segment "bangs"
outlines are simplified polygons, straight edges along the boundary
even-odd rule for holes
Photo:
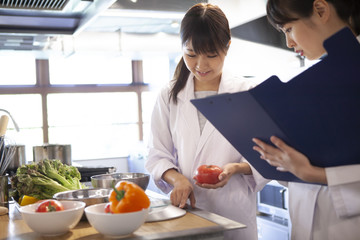
[[[280,30],[285,24],[300,19],[296,17],[294,17],[289,5],[286,1],[273,0],[269,0],[267,4],[267,18],[271,25],[277,29]]]
[[[224,44],[214,31],[209,31],[209,27],[208,25],[207,27],[205,23],[195,23],[192,28],[187,37],[184,36],[184,40],[183,45],[190,41],[192,45],[193,49],[196,54],[217,53],[221,51],[225,51],[226,47]]]
[[[289,0],[268,0],[266,7],[268,20],[270,23],[272,25],[279,30],[286,24],[290,22],[298,20],[301,18],[306,18],[310,17],[313,12],[313,4],[314,0],[303,0],[299,1]]]
[[[181,23],[180,35],[182,43],[182,46],[185,46],[190,40],[193,48],[193,51],[197,54],[215,53],[224,52],[228,49],[231,35],[227,19],[220,10],[207,6],[207,8],[202,5],[194,9],[186,14]]]

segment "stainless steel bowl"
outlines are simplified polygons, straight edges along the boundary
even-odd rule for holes
[[[57,200],[70,200],[81,201],[86,203],[86,207],[94,204],[103,203],[109,202],[109,197],[110,191],[111,189],[94,188],[92,189],[85,189],[73,190],[61,192],[54,194],[53,198]]]
[[[111,189],[117,182],[122,181],[129,181],[137,184],[138,185],[145,191],[149,183],[150,176],[149,174],[141,173],[113,173],[111,174],[105,174],[95,175],[91,177],[91,182],[93,187],[96,188],[104,188]]]

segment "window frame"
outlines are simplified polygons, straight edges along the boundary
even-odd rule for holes
[[[49,136],[48,132],[49,128],[48,122],[47,97],[48,94],[57,93],[84,93],[129,92],[134,92],[137,94],[138,102],[138,115],[139,141],[143,141],[144,134],[143,129],[142,102],[142,92],[149,91],[149,84],[144,83],[143,76],[142,60],[132,60],[132,83],[128,84],[90,84],[86,85],[82,84],[76,85],[58,85],[50,84],[49,71],[49,59],[35,59],[36,75],[36,81],[35,85],[6,85],[0,86],[0,94],[40,94],[42,101],[42,113],[43,143],[49,143]]]

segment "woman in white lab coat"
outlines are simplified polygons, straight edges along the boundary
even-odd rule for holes
[[[253,148],[260,153],[260,157],[281,171],[289,171],[307,183],[288,182],[289,194],[289,208],[292,225],[292,240],[299,240],[339,240],[351,240],[360,239],[360,164],[336,167],[322,168],[311,165],[308,158],[304,155],[286,144],[279,138],[273,136],[269,139],[276,147],[268,145],[257,139],[253,139],[257,145]],[[283,31],[286,37],[288,47],[309,59],[317,59],[326,53],[322,43],[326,39],[344,27],[350,27],[356,37],[360,32],[360,0],[268,0],[267,7],[268,18],[275,27]]]
[[[193,207],[198,207],[245,224],[248,228],[227,232],[226,239],[257,239],[256,214],[256,192],[264,186],[266,182],[246,161],[236,150],[197,110],[189,100],[216,94],[246,90],[252,85],[243,79],[236,78],[223,71],[224,62],[231,40],[229,25],[225,15],[217,6],[202,3],[195,5],[189,9],[182,21],[180,33],[183,47],[183,56],[175,72],[174,79],[161,91],[154,108],[151,123],[151,135],[149,155],[146,164],[146,168],[152,175],[157,186],[165,193],[171,192],[170,199],[173,205],[184,208],[186,203]],[[220,166],[223,170],[219,183],[213,185],[196,183],[193,179],[196,169],[203,164],[214,164]]]

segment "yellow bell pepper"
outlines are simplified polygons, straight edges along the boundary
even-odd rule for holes
[[[24,196],[20,199],[20,206],[23,206],[35,203],[40,200],[36,198],[31,196],[26,195],[22,195]]]

